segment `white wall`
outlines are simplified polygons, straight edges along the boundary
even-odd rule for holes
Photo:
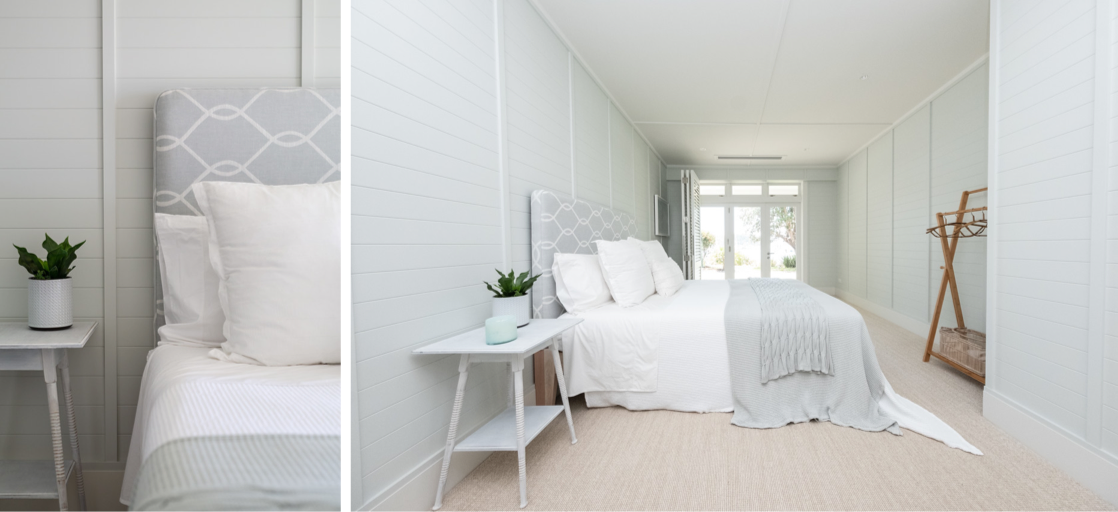
[[[527,0],[424,1],[364,0],[353,2],[353,302],[358,425],[354,440],[357,474],[353,475],[355,505],[384,508],[427,508],[432,503],[457,379],[458,357],[412,356],[413,348],[480,326],[490,314],[491,297],[481,282],[494,279],[493,268],[530,269],[530,191],[548,189],[635,213],[640,235],[651,234],[651,195],[660,191],[660,160],[552,28]],[[482,363],[471,368],[458,435],[465,435],[505,408],[507,381],[505,367]],[[457,454],[451,477],[451,485],[485,456]],[[530,390],[531,371],[524,376]]]
[[[75,316],[101,323],[89,345],[71,355],[84,461],[122,461],[126,456],[146,352],[153,346],[151,112],[157,93],[170,88],[226,86],[235,87],[298,86],[303,79],[337,87],[340,74],[339,1],[319,0],[307,5],[323,15],[313,26],[315,46],[309,76],[301,74],[301,43],[305,35],[301,17],[306,10],[299,0],[261,2],[249,0],[191,2],[129,0],[75,1],[59,5],[30,2],[0,3],[0,155],[0,245],[18,244],[38,249],[44,231],[76,241],[86,240],[75,269]],[[0,376],[0,458],[49,458],[50,443],[41,375]],[[15,263],[13,249],[0,266],[0,319],[20,321],[26,318],[26,277]]]
[[[990,284],[988,382],[985,390],[984,415],[1109,501],[1118,502],[1118,393],[1118,218],[1118,157],[1114,151],[1118,135],[1114,122],[1117,100],[1115,6],[1114,0],[1022,3],[993,1],[991,41],[993,145],[990,177],[993,211]]]
[[[839,170],[840,296],[871,309],[922,335],[926,335],[942,276],[942,250],[938,241],[924,231],[935,223],[935,212],[957,210],[961,192],[986,186],[986,142],[987,64],[978,62],[943,89],[841,165]],[[986,241],[982,238],[961,239],[955,260],[964,318],[970,328],[985,332]],[[940,318],[940,326],[956,325],[949,297]],[[971,199],[968,207],[985,206],[985,196],[980,194]]]

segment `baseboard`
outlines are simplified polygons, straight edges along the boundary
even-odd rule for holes
[[[1118,459],[1103,452],[1097,448],[1086,444],[1061,428],[1035,415],[1014,401],[987,387],[983,396],[983,416],[1018,440],[1055,466],[1111,504],[1118,505]]]
[[[891,309],[872,302],[864,298],[856,296],[848,292],[839,289],[836,296],[844,301],[869,311],[922,337],[927,337],[931,324],[914,319]]]
[[[443,452],[439,451],[402,478],[397,483],[371,499],[356,510],[368,511],[375,510],[430,510],[433,506],[442,464]],[[456,452],[452,458],[444,493],[448,493],[456,485],[486,459],[493,452]],[[472,430],[460,433],[457,438],[464,439],[501,412],[499,411],[491,417],[481,422]],[[535,386],[532,385],[525,388],[524,397],[535,397]]]
[[[87,508],[91,511],[124,511],[128,508],[119,502],[121,487],[123,480],[123,469],[112,469],[108,470],[83,468],[83,477],[86,494]],[[0,503],[0,511],[18,510],[27,511],[45,511],[58,510],[59,504],[54,500],[2,499]],[[79,497],[77,491],[76,479],[72,475],[68,482],[68,502],[71,510],[79,510]],[[98,467],[98,463],[91,463],[93,467]]]

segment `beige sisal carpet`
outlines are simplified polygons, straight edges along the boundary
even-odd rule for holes
[[[875,343],[880,365],[897,392],[935,413],[986,454],[979,458],[908,431],[901,437],[814,422],[765,431],[731,426],[729,414],[700,414],[663,411],[633,412],[620,408],[588,409],[579,396],[572,403],[578,443],[571,446],[565,421],[556,420],[527,448],[528,510],[801,510],[997,510],[1114,509],[1109,505],[981,417],[982,386],[939,362],[921,363],[923,339],[866,311],[862,311]],[[501,452],[490,457],[446,495],[443,510],[518,510],[516,452]]]

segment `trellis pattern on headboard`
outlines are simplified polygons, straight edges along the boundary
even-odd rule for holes
[[[322,183],[339,180],[341,155],[340,89],[273,88],[252,89],[183,89],[166,91],[157,98],[154,108],[154,213],[202,215],[190,187],[195,183],[205,181],[232,181],[276,185]],[[162,289],[158,266],[155,264],[155,328],[163,325]]]
[[[541,276],[532,288],[533,318],[556,318],[566,312],[556,296],[552,264],[556,253],[596,254],[596,246],[593,242],[599,240],[615,241],[625,239],[636,234],[636,220],[631,214],[611,209],[599,204],[575,199],[546,190],[535,190],[531,196],[531,218],[532,274]]]

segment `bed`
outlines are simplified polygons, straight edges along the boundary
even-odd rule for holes
[[[731,424],[744,427],[777,428],[790,423],[818,420],[874,432],[888,431],[899,436],[903,427],[975,454],[982,454],[946,424],[921,407],[896,394],[881,371],[864,320],[854,308],[799,281],[750,279],[731,281],[688,281],[672,296],[653,294],[637,306],[623,307],[613,301],[577,315],[584,321],[565,333],[561,344],[564,373],[570,395],[583,394],[589,407],[621,406],[631,410],[661,409],[688,412],[732,412]],[[541,275],[533,290],[534,316],[541,319],[569,316],[557,296],[552,264],[557,253],[594,254],[597,240],[621,240],[632,236],[634,223],[628,214],[547,191],[534,191],[531,201],[533,273]],[[766,374],[762,326],[781,313],[793,319],[785,327],[801,329],[802,313],[794,309],[792,297],[811,305],[828,348],[827,368],[816,371],[794,370],[772,376]],[[536,377],[537,389],[553,377],[542,371]]]
[[[142,380],[120,501],[136,510],[267,510],[271,509],[340,510],[341,383],[339,365],[261,366],[219,360],[210,355],[211,348],[163,340],[149,353]],[[190,187],[196,182],[225,181],[280,185],[328,183],[339,180],[340,143],[339,90],[271,89],[189,89],[168,91],[159,96],[154,109],[154,214],[203,215]],[[158,264],[155,273],[155,328],[165,325],[162,277]],[[157,242],[157,259],[166,256]]]

